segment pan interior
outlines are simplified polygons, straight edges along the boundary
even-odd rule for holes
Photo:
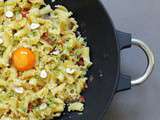
[[[116,40],[113,26],[109,17],[105,10],[101,4],[98,0],[61,0],[58,2],[51,3],[50,0],[46,0],[46,3],[50,3],[54,10],[54,5],[64,5],[70,10],[73,12],[74,16],[78,22],[79,26],[79,32],[80,30],[82,36],[85,37],[91,50],[91,60],[93,64],[92,68],[88,71],[88,78],[89,76],[88,85],[89,87],[86,92],[82,93],[86,97],[85,110],[83,114],[73,113],[68,113],[66,112],[59,118],[57,120],[100,120],[104,112],[108,107],[111,101],[114,92],[118,77],[119,73],[119,54],[118,45]]]

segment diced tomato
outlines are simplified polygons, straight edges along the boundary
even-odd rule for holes
[[[24,10],[23,9],[21,13],[22,17],[27,17],[27,16],[29,12],[30,11]]]
[[[44,32],[42,36],[43,40],[44,39],[48,38],[48,32]]]
[[[82,95],[79,99],[79,101],[84,103],[85,101],[84,95],[83,97]]]
[[[30,112],[32,112],[33,107],[32,103],[29,103],[28,106],[28,111],[27,109],[28,114]]]
[[[39,98],[35,100],[34,100],[30,102],[29,101],[28,108],[27,112],[29,112],[27,113],[32,112],[33,108],[38,106],[42,104],[43,102],[44,101],[40,98]]]
[[[82,56],[81,58],[80,56],[79,61],[78,60],[76,64],[79,66],[84,66],[84,60]]]
[[[43,35],[41,36],[41,40],[42,39],[48,43],[48,44],[53,45],[54,43],[54,41],[50,38],[49,37],[48,32],[47,32],[43,33]]]

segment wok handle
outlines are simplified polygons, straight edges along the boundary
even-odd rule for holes
[[[123,91],[129,89],[133,86],[138,85],[142,83],[149,77],[152,72],[154,67],[155,61],[154,55],[150,48],[143,42],[141,40],[135,39],[131,37],[131,34],[118,31],[116,31],[116,35],[119,42],[119,49],[122,50],[126,48],[128,48],[132,46],[133,45],[137,46],[143,50],[147,58],[148,64],[148,65],[144,73],[141,77],[132,80],[131,77],[123,74],[120,74],[120,78],[118,83],[116,92]]]
[[[131,41],[133,46],[134,45],[137,46],[143,50],[147,57],[148,65],[146,70],[142,76],[136,79],[131,80],[131,85],[133,86],[138,85],[142,83],[149,77],[152,72],[154,67],[155,61],[154,55],[150,48],[145,43],[138,39],[134,39],[134,37]]]
[[[131,39],[132,37],[130,33],[126,33],[116,30],[116,36],[118,40],[119,44],[119,49],[122,50],[128,48],[132,47],[131,46]]]

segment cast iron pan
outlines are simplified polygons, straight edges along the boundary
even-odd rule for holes
[[[70,113],[64,112],[62,117],[56,119],[58,120],[102,120],[103,118],[104,112],[106,112],[110,104],[115,93],[120,92],[118,91],[126,90],[131,88],[131,86],[139,84],[143,82],[150,74],[154,65],[154,57],[151,51],[146,44],[139,40],[131,38],[131,34],[124,33],[116,30],[115,29],[110,18],[108,14],[102,5],[99,0],[58,0],[52,4],[50,0],[46,0],[46,4],[51,4],[53,10],[55,5],[65,5],[69,10],[73,11],[74,15],[80,26],[79,31],[81,32],[82,36],[86,37],[87,42],[91,49],[91,58],[93,65],[91,69],[89,70],[88,75],[89,78],[88,83],[89,88],[83,94],[86,100],[85,106],[85,110],[82,115],[75,112]],[[121,74],[120,69],[120,51],[125,48],[131,47],[132,44],[140,47],[145,53],[147,57],[148,61],[148,67],[145,72],[143,76],[135,80],[133,80],[128,76]]]

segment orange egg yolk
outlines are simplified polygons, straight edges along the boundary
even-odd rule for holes
[[[19,48],[13,52],[12,57],[12,63],[15,68],[19,71],[26,71],[33,68],[35,66],[36,58],[34,54],[30,49],[26,48]]]

